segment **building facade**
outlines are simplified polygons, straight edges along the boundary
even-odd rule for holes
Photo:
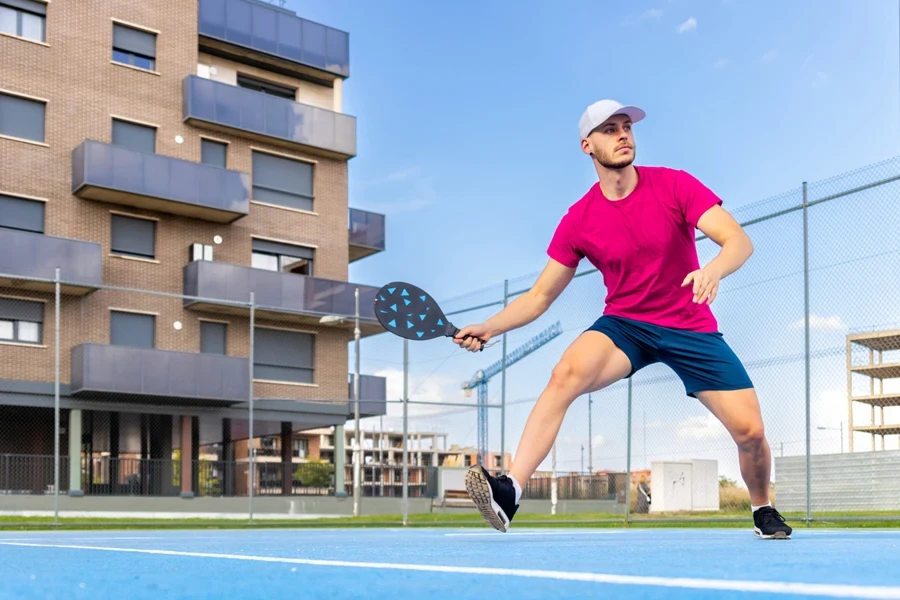
[[[349,75],[349,35],[260,0],[94,0],[90,2],[0,0],[0,193],[0,456],[53,456],[57,367],[63,490],[75,495],[139,489],[139,493],[192,496],[199,492],[199,460],[218,462],[224,495],[246,490],[250,398],[254,405],[253,437],[278,434],[288,441],[296,431],[342,425],[352,414],[347,342],[353,339],[357,291],[362,336],[382,332],[372,309],[376,287],[348,283],[348,263],[385,250],[384,216],[349,208],[347,162],[356,155],[356,119],[342,112],[342,84]],[[385,414],[384,379],[361,376],[362,416]],[[43,491],[48,469],[27,467],[4,485],[12,491]],[[289,473],[290,443],[285,444],[285,473]]]

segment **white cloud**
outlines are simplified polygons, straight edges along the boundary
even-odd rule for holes
[[[600,447],[604,445],[606,441],[603,435],[599,434],[595,434],[592,439],[592,448],[596,448]]]
[[[641,15],[636,18],[630,15],[626,16],[624,24],[627,25],[634,25],[642,21],[654,19],[657,20],[661,19],[664,10],[657,8],[652,8],[642,13]]]
[[[475,404],[477,400],[475,393],[470,398],[466,398],[458,380],[443,376],[433,375],[424,380],[418,379],[410,374],[409,387],[409,396],[411,401],[440,403],[440,402],[469,403]],[[372,375],[386,377],[386,395],[388,400],[393,402],[388,403],[387,417],[402,417],[402,404],[394,401],[402,398],[403,394],[403,370],[388,368],[377,371]],[[407,405],[409,417],[441,414],[461,407],[433,405],[411,404]]]
[[[814,314],[810,314],[810,330],[844,330],[846,326],[838,315],[827,317]],[[790,324],[789,327],[793,329],[801,329],[805,327],[805,320],[801,319]]]
[[[706,415],[690,417],[682,421],[676,425],[676,430],[679,437],[685,437],[695,439],[703,439],[726,438],[730,439],[730,435],[725,428],[712,413],[707,413]]]
[[[679,34],[687,32],[696,29],[697,25],[697,21],[694,17],[690,17],[690,18],[678,26],[677,30]]]
[[[769,49],[762,57],[762,63],[770,63],[774,61],[778,58],[780,53],[778,49]]]
[[[726,58],[720,58],[713,63],[713,68],[720,69],[724,68],[730,65],[731,61]]]

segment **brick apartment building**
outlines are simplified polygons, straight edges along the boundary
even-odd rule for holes
[[[145,494],[193,496],[198,490],[198,458],[218,461],[225,495],[245,489],[247,450],[249,397],[255,400],[254,437],[279,435],[287,442],[297,430],[343,425],[352,415],[347,369],[357,286],[347,282],[349,263],[385,249],[383,215],[348,208],[348,161],[356,155],[356,119],[342,112],[342,83],[349,75],[349,35],[260,0],[0,0],[0,209],[0,455],[52,456],[54,451],[55,283],[57,268],[60,276],[59,346],[61,489],[72,494],[115,494],[129,482]],[[385,414],[384,379],[362,377],[362,416]],[[53,470],[13,469],[20,474],[0,484],[9,490],[43,492]],[[358,286],[363,337],[381,331],[371,308],[376,287]],[[250,340],[250,292],[254,292],[253,365]],[[291,460],[291,443],[283,443],[286,474]]]

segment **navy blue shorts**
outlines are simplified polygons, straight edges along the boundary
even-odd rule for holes
[[[695,397],[698,391],[726,391],[752,388],[753,384],[743,365],[719,332],[697,332],[668,328],[620,317],[603,315],[588,330],[604,333],[627,355],[632,365],[632,371],[626,378],[630,377],[642,368],[658,362],[669,366],[681,380],[688,396]]]

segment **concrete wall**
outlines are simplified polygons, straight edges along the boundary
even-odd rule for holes
[[[59,500],[60,516],[66,517],[124,518],[144,520],[158,518],[193,518],[246,519],[248,512],[248,498],[195,498],[187,500],[178,498],[110,497],[91,497],[73,498],[62,495]],[[302,519],[353,516],[353,497],[293,497],[258,497],[253,500],[254,519]],[[33,516],[52,515],[54,503],[53,496],[0,496],[0,515]],[[608,501],[562,500],[557,504],[557,515],[616,512],[624,515],[624,505]],[[403,510],[402,498],[361,498],[361,511],[362,515],[401,515]],[[409,513],[477,514],[476,508],[433,508],[431,498],[409,498]],[[550,500],[523,500],[518,513],[552,514]]]
[[[873,511],[900,510],[900,480],[897,476],[900,471],[900,451],[877,451],[822,455],[811,455],[810,465],[811,509],[813,513],[833,511]],[[787,457],[776,457],[774,474],[777,506],[780,511],[806,511],[806,456]]]

